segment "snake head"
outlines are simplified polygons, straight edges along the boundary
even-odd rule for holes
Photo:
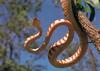
[[[38,27],[40,27],[40,21],[35,17],[33,20],[33,26]]]

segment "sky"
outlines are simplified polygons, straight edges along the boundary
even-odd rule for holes
[[[45,0],[42,5],[41,13],[40,11],[38,14],[38,19],[40,20],[42,28],[43,28],[43,34],[41,38],[36,42],[41,43],[44,41],[45,35],[50,24],[56,20],[59,19],[64,18],[63,12],[61,8],[57,8],[56,6],[56,9],[52,1],[53,0]],[[45,57],[40,60],[39,60],[35,62],[36,64],[40,63],[45,66],[47,66],[47,70],[50,71],[68,71],[71,69],[69,68],[63,68],[59,69],[61,68],[56,68],[50,64],[48,60],[48,56],[45,56]],[[55,42],[56,41],[60,38],[64,36],[66,32],[66,27],[64,26],[60,26],[62,27],[57,28],[57,31],[56,29],[50,41],[50,44]],[[0,5],[0,13],[2,13],[2,12],[6,14],[5,16],[0,17],[0,24],[1,24],[3,23],[1,22],[6,23],[5,20],[5,19],[8,20],[9,15],[5,7]],[[93,22],[93,25],[97,26],[95,27],[99,29],[100,29],[100,23],[99,25],[100,21],[99,18],[100,20],[100,9],[96,9],[96,16]],[[21,54],[22,58],[21,61],[23,62],[22,65],[24,63],[25,59],[29,59],[27,58],[28,56],[26,53],[22,54],[24,53]],[[94,45],[89,45],[90,48],[91,46],[94,51],[92,52],[94,52],[96,56],[96,57],[100,57],[97,53],[95,53],[96,51],[93,46]],[[33,19],[33,17],[30,13],[29,18],[29,19]]]
[[[1,4],[0,5],[0,14],[4,14],[0,16],[0,24],[3,24],[1,23],[5,24],[6,24],[6,23],[8,20],[9,14],[5,6]],[[5,20],[6,20],[6,21],[5,22]]]

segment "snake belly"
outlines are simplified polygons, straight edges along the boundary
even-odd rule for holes
[[[40,22],[36,17],[33,21],[33,26],[35,26],[39,31],[35,34],[30,36],[26,39],[24,43],[24,47],[30,52],[34,53],[38,53],[45,49],[50,40],[51,37],[56,28],[62,25],[66,26],[67,28],[68,26],[69,32],[65,34],[65,36],[56,42],[55,42],[53,46],[57,45],[60,46],[64,44],[65,44],[65,43],[68,39],[68,42],[71,42],[74,34],[73,32],[74,32],[72,25],[72,23],[70,21],[63,19],[56,20],[50,25],[46,34],[45,40],[44,41],[41,46],[41,47],[30,48],[29,45],[34,41],[39,38],[40,38],[40,37],[42,34],[42,29],[40,25]],[[35,21],[37,22],[34,22]],[[38,24],[38,25],[37,26],[37,24]],[[51,45],[51,47],[52,47],[52,46]]]
[[[88,40],[86,39],[88,39],[85,33],[86,32],[83,32],[81,28],[79,26],[74,17],[72,9],[72,5],[71,4],[72,0],[60,0],[62,9],[63,9],[65,17],[67,17],[67,21],[68,19],[72,24],[75,30],[79,37],[80,41],[80,45],[78,49],[73,55],[68,58],[63,59],[61,60],[57,60],[57,58],[62,51],[64,50],[69,43],[66,42],[65,44],[67,45],[63,45],[66,47],[62,47],[56,48],[59,46],[53,46],[49,52],[48,54],[48,58],[51,64],[55,66],[56,67],[62,68],[65,67],[70,66],[76,63],[82,58],[86,51],[88,46]]]

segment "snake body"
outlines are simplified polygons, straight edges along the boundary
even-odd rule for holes
[[[55,51],[53,51],[55,47],[54,48],[53,46],[49,52],[49,56],[48,54],[49,60],[51,63],[52,64],[56,67],[60,67],[61,68],[73,65],[74,64],[82,58],[82,57],[85,53],[86,52],[88,43],[87,44],[88,39],[87,41],[87,36],[85,34],[81,29],[80,27],[79,29],[79,26],[75,20],[74,16],[72,12],[73,12],[72,9],[71,0],[60,0],[62,8],[63,8],[64,14],[67,18],[67,20],[68,20],[72,23],[74,28],[80,39],[80,46],[78,47],[80,47],[73,55],[68,58],[66,58],[62,60],[57,60],[57,58],[59,55],[66,47],[59,47],[57,50],[59,50],[59,52],[56,51],[56,48]],[[66,45],[63,46],[67,46],[67,42]]]
[[[55,66],[56,67],[62,68],[65,67],[70,66],[74,64],[82,58],[85,53],[87,49],[87,43],[88,45],[87,41],[87,37],[80,27],[79,26],[75,20],[74,16],[72,12],[73,12],[72,9],[71,0],[60,0],[62,8],[63,8],[64,14],[64,15],[68,17],[67,19],[63,19],[57,20],[50,25],[50,27],[49,27],[44,41],[40,48],[35,47],[37,48],[36,49],[30,48],[29,49],[29,44],[30,44],[37,39],[42,35],[42,29],[39,24],[40,24],[39,20],[35,19],[36,20],[38,21],[36,23],[39,25],[33,24],[39,31],[37,32],[38,33],[27,38],[24,44],[24,47],[30,51],[34,53],[38,53],[43,50],[44,50],[48,43],[49,43],[51,36],[53,32],[57,27],[61,25],[65,25],[68,26],[69,31],[68,34],[67,32],[65,36],[56,42],[51,46],[50,47],[49,53],[48,54],[48,58],[51,64]],[[61,52],[65,49],[66,49],[66,46],[68,46],[70,42],[71,42],[73,37],[74,32],[75,30],[78,35],[80,40],[80,45],[78,49],[73,55],[68,58],[62,60],[58,60],[57,58]],[[34,20],[33,23],[35,23]]]
[[[60,46],[66,43],[66,40],[69,44],[70,43],[73,37],[73,31],[74,31],[70,21],[63,19],[57,20],[55,21],[49,26],[48,31],[46,35],[46,37],[42,45],[41,46],[41,47],[30,48],[29,45],[34,41],[39,38],[40,38],[40,37],[42,34],[42,28],[40,27],[40,23],[38,19],[36,17],[33,21],[33,26],[37,28],[39,30],[36,34],[31,36],[26,39],[24,43],[24,47],[29,51],[33,53],[38,53],[46,48],[47,44],[48,44],[53,33],[55,29],[59,26],[63,25],[68,26],[69,30],[68,34],[67,32],[65,36],[53,44],[51,47],[54,46],[59,46],[60,44]]]

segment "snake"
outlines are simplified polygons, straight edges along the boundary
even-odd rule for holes
[[[69,31],[66,33],[64,37],[60,39],[52,45],[50,47],[48,54],[48,58],[50,63],[54,66],[59,68],[63,68],[65,67],[74,65],[76,63],[82,58],[86,51],[88,46],[88,42],[87,37],[84,31],[82,31],[82,30],[77,23],[74,17],[72,9],[71,0],[60,0],[62,8],[64,12],[64,15],[69,17],[66,17],[68,18],[56,20],[52,23],[51,24],[48,29],[47,34],[46,32],[46,36],[44,40],[44,41],[40,47],[30,48],[29,46],[32,42],[41,37],[42,33],[42,29],[40,25],[40,22],[36,17],[33,21],[33,26],[36,27],[37,27],[38,31],[37,33],[30,36],[26,39],[24,43],[24,47],[29,51],[33,53],[38,53],[44,50],[47,46],[49,42],[52,35],[56,28],[62,25],[63,25],[67,26]],[[80,41],[80,45],[77,51],[71,56],[67,58],[60,60],[57,59],[57,58],[62,52],[62,50],[63,52],[65,48],[66,50],[66,46],[68,46],[71,42],[73,38],[74,32],[74,31],[78,34]]]
[[[55,46],[53,47],[57,46],[61,46],[65,44],[66,43],[70,43],[72,40],[74,33],[73,32],[74,30],[70,21],[63,19],[56,20],[50,25],[46,34],[46,36],[44,40],[44,41],[40,47],[38,47],[30,48],[29,46],[32,42],[41,37],[42,33],[42,29],[40,25],[40,21],[36,18],[34,18],[33,21],[33,26],[37,28],[38,30],[38,32],[37,33],[30,36],[26,39],[24,43],[24,47],[30,52],[34,53],[38,53],[44,50],[47,46],[53,33],[56,28],[62,25],[65,25],[67,27],[68,25],[69,32],[65,34],[65,36],[64,37],[60,39],[51,46],[49,47]]]

